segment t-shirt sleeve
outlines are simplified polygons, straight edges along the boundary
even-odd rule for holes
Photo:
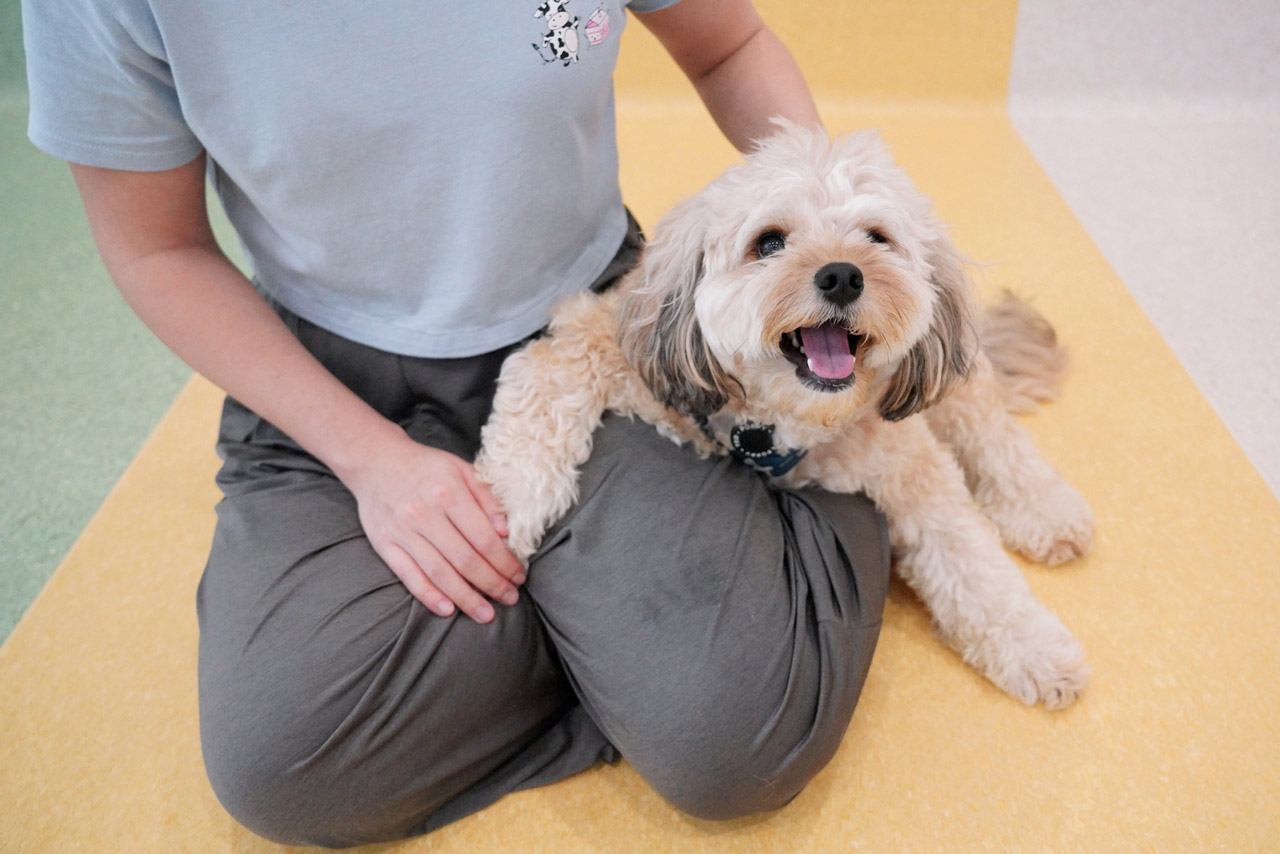
[[[641,13],[656,11],[676,4],[680,0],[627,0],[626,5],[630,11]]]
[[[22,10],[30,102],[28,136],[37,147],[57,157],[80,164],[133,171],[156,171],[178,167],[196,157],[203,148],[185,121],[160,32],[145,2],[117,0],[22,0]]]

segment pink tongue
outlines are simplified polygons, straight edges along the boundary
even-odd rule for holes
[[[850,352],[847,331],[836,325],[824,325],[817,327],[804,327],[799,330],[810,370],[819,377],[826,379],[845,379],[854,372],[855,356]]]

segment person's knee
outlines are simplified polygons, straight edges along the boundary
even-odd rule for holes
[[[692,817],[709,821],[725,821],[753,816],[772,812],[786,805],[795,797],[798,791],[779,794],[772,791],[762,791],[754,782],[744,786],[742,780],[725,779],[693,791],[683,791],[663,796],[667,801],[682,812]]]
[[[779,705],[724,694],[707,704],[694,699],[680,705],[688,716],[669,715],[649,733],[639,733],[630,754],[625,746],[621,751],[655,790],[676,808],[698,819],[728,820],[775,811],[788,804],[831,759],[843,738],[850,709],[843,703],[825,703],[816,697],[805,702],[794,696]]]
[[[212,789],[225,810],[240,824],[262,837],[281,844],[305,844],[312,841],[301,832],[308,823],[306,817],[297,816],[292,804],[285,804],[291,798],[283,796],[288,784],[278,769],[268,762],[250,762],[243,759],[213,752],[205,748],[205,765]]]
[[[784,807],[795,798],[821,766],[812,769],[796,767],[777,769],[773,764],[753,761],[752,757],[745,757],[740,761],[729,763],[722,762],[710,767],[667,769],[661,781],[652,781],[656,789],[672,806],[693,817],[704,820],[723,821],[769,813]]]
[[[532,736],[558,721],[573,696],[545,647],[537,646],[539,625],[531,604],[504,610],[500,623],[482,626],[468,620],[440,621],[415,605],[410,618],[380,634],[373,620],[368,631],[339,648],[331,643],[295,646],[288,657],[263,647],[252,654],[218,655],[206,648],[202,652],[200,683],[200,729],[206,769],[213,790],[229,814],[254,833],[276,842],[342,847],[418,835],[442,807],[479,782],[479,769],[495,767],[525,748]],[[520,676],[503,679],[505,666]],[[438,737],[446,728],[454,737]]]
[[[299,757],[290,756],[259,731],[211,731],[205,726],[202,736],[205,766],[213,790],[226,811],[238,822],[258,835],[278,843],[340,847],[366,841],[355,837],[349,821],[350,802],[335,803],[333,796],[339,783],[323,767],[310,767]]]
[[[385,814],[385,805],[377,803],[366,779],[362,782],[351,746],[358,740],[349,732],[351,711],[349,704],[313,702],[324,689],[321,682],[307,677],[315,668],[272,666],[252,677],[231,678],[235,670],[218,665],[206,662],[201,675],[200,708],[200,737],[206,773],[216,796],[231,817],[256,834],[278,843],[342,847],[385,839],[389,828],[370,825],[374,818]]]
[[[228,813],[253,833],[278,843],[322,845],[336,847],[372,840],[356,836],[350,821],[362,808],[360,790],[351,791],[351,784],[341,773],[342,746],[340,737],[343,709],[313,702],[324,687],[306,676],[314,670],[296,662],[293,667],[260,662],[238,668],[208,654],[202,662],[200,692],[200,735],[205,768],[213,791]],[[249,675],[250,667],[262,669]]]

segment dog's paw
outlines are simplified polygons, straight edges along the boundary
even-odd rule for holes
[[[1006,497],[985,502],[984,511],[995,522],[1004,544],[1034,561],[1050,565],[1057,565],[1084,555],[1092,543],[1095,525],[1093,514],[1084,498],[1074,487],[1056,476],[1016,497]]]
[[[1062,709],[1074,702],[1085,687],[1090,671],[1086,663],[1083,648],[1056,616],[1042,606],[1037,604],[1013,623],[990,628],[975,645],[964,651],[965,658],[1007,694],[1029,705],[1042,703],[1050,710]]]
[[[507,513],[508,533],[506,540],[508,548],[518,560],[527,567],[532,556],[536,551],[541,541],[546,527],[530,514],[517,511]]]
[[[518,560],[527,567],[530,559],[536,551],[549,527],[564,512],[557,506],[552,506],[550,499],[557,495],[554,491],[526,476],[527,470],[513,465],[501,466],[488,452],[482,451],[475,464],[477,476],[487,485],[503,507],[507,525],[507,535],[504,539],[508,548]],[[573,483],[569,482],[568,499],[561,499],[566,506],[573,497]]]

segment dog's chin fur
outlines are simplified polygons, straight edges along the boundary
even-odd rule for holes
[[[605,408],[644,418],[665,434],[709,453],[723,453],[697,423],[711,417],[772,423],[781,442],[810,452],[782,485],[817,484],[833,491],[866,491],[888,517],[898,569],[931,609],[940,635],[1001,688],[1025,701],[1066,706],[1082,688],[1087,670],[1080,647],[1056,618],[1035,600],[997,537],[1034,558],[1053,563],[1084,552],[1093,531],[1088,506],[1037,453],[1005,408],[1010,400],[1055,394],[1063,361],[1048,326],[1025,307],[997,311],[990,354],[979,347],[976,303],[958,253],[922,195],[871,132],[831,141],[821,134],[782,122],[777,133],[660,221],[636,268],[607,294],[573,297],[554,311],[550,334],[511,357],[504,368],[477,467],[507,508],[513,550],[524,559],[576,498],[576,476]],[[856,347],[851,376],[819,379],[783,340],[797,330],[826,324],[846,329]],[[830,265],[858,268],[862,287],[841,290],[818,274]],[[837,373],[845,364],[839,358],[821,369]]]

